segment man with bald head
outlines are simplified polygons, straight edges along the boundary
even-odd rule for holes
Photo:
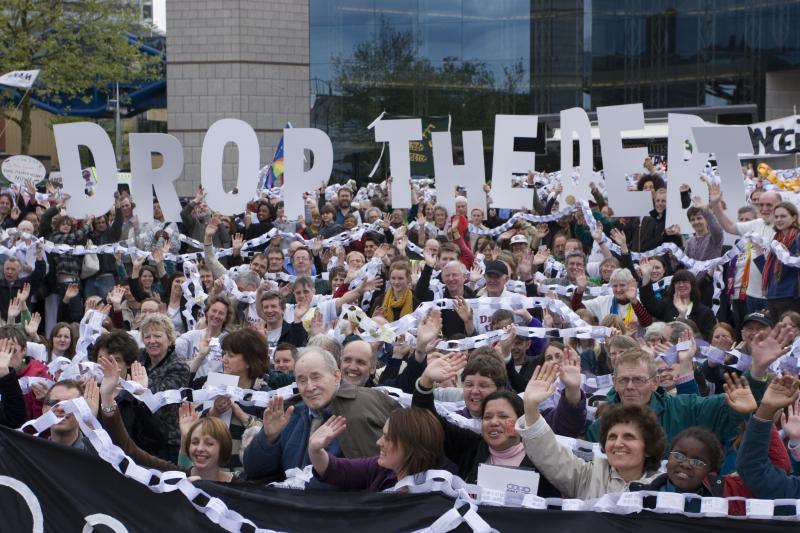
[[[774,237],[775,231],[773,225],[773,212],[775,207],[781,200],[780,194],[775,191],[765,191],[759,197],[755,206],[759,213],[759,218],[746,222],[734,222],[726,215],[722,199],[722,191],[718,185],[709,185],[709,204],[723,229],[727,232],[736,235],[744,235],[752,232],[769,241]],[[746,303],[747,313],[752,313],[767,308],[767,303],[762,290],[762,278],[761,271],[754,262],[755,256],[748,246],[746,259],[748,263],[749,277],[742,280],[742,288],[746,288]]]
[[[345,345],[342,353],[340,367],[343,383],[362,387],[366,386],[369,387],[376,386],[372,378],[375,372],[376,366],[376,359],[373,353],[372,347],[368,342],[361,340],[353,340]]]

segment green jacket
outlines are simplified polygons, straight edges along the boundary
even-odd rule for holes
[[[736,434],[740,423],[746,420],[745,416],[737,413],[730,409],[725,402],[725,396],[721,394],[705,397],[694,394],[686,394],[670,395],[660,386],[652,395],[649,406],[657,416],[665,433],[666,442],[664,458],[668,456],[672,439],[681,431],[692,426],[703,426],[715,433],[724,445],[727,445]],[[747,371],[746,376],[754,396],[760,402],[768,383],[754,380]],[[599,442],[600,419],[596,419],[588,428],[586,435],[588,441]],[[618,404],[619,400],[616,391],[612,388],[607,396],[608,404]]]

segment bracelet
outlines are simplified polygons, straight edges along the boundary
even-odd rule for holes
[[[432,388],[427,388],[422,385],[421,384],[421,378],[418,378],[415,383],[415,387],[418,392],[422,394],[432,394],[434,389]]]
[[[106,405],[101,406],[101,409],[104,414],[110,415],[114,413],[117,409],[117,404],[115,400],[111,405],[106,406]]]

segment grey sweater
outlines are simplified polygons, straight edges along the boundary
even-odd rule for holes
[[[707,207],[701,209],[702,214],[707,222],[709,230],[707,234],[702,236],[694,235],[687,241],[684,249],[685,253],[691,258],[702,261],[716,258],[721,255],[724,235],[723,230],[714,214]]]

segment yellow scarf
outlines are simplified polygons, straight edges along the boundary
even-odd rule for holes
[[[402,317],[413,312],[413,296],[410,289],[406,289],[403,295],[400,299],[395,299],[393,288],[389,288],[384,295],[383,305],[385,318],[390,322],[397,320]]]

